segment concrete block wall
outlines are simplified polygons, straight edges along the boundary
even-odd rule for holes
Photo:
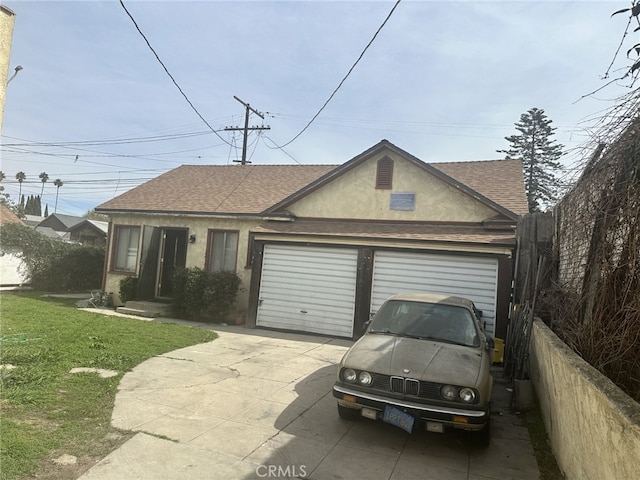
[[[638,478],[640,462],[640,405],[566,346],[543,322],[538,319],[533,324],[530,348],[530,375],[535,388],[546,427],[556,459],[567,480],[612,480]]]

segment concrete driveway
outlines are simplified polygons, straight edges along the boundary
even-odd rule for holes
[[[393,426],[364,419],[350,423],[340,419],[331,391],[340,358],[352,342],[321,337],[246,329],[241,327],[216,328],[220,337],[212,342],[177,350],[144,362],[122,378],[112,418],[113,427],[140,432],[84,474],[82,480],[234,479],[301,478],[319,480],[490,479],[538,480],[539,474],[526,427],[522,419],[508,411],[509,393],[505,382],[497,378],[494,393],[493,439],[490,448],[473,447],[464,436],[453,432],[443,434],[420,432],[409,434]]]

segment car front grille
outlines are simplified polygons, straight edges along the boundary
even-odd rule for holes
[[[441,384],[437,383],[421,381],[415,379],[396,376],[391,376],[379,374],[372,374],[373,378],[373,382],[372,387],[379,390],[413,396],[424,398],[441,399],[440,394],[440,390]]]

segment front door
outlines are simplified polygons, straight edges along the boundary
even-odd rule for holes
[[[188,232],[186,229],[164,229],[163,233],[160,260],[160,269],[158,277],[158,288],[157,292],[159,297],[172,297],[173,291],[173,277],[176,269],[186,267],[187,236]]]
[[[140,269],[136,297],[137,300],[152,300],[156,295],[158,266],[162,229],[146,225],[143,228],[143,236]]]

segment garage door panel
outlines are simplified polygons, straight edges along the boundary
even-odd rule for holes
[[[497,259],[493,258],[401,252],[375,252],[374,263],[371,311],[375,312],[389,296],[403,292],[431,292],[449,295],[458,295],[471,299],[483,313],[482,321],[486,323],[488,333],[493,334],[495,321],[498,269]]]
[[[280,245],[266,245],[264,250],[258,311],[256,325],[265,327],[289,330],[304,331],[329,335],[351,337],[352,333],[355,304],[355,288],[357,269],[357,251],[353,249],[313,247],[303,247]]]
[[[271,311],[298,313],[302,311],[311,312],[322,312],[326,315],[339,315],[346,309],[351,308],[351,303],[338,298],[332,300],[325,297],[321,303],[301,300],[296,300],[292,301],[291,295],[274,295],[269,297],[270,305],[268,310]]]
[[[291,291],[292,285],[295,285],[295,291],[298,295],[300,301],[310,301],[315,304],[321,299],[324,304],[327,297],[333,301],[342,300],[350,303],[349,297],[355,294],[355,289],[353,285],[349,285],[341,286],[337,284],[320,284],[309,281],[302,282],[294,278],[289,278],[286,280],[270,282],[261,289],[261,296],[268,295],[271,297],[278,297],[282,296],[284,299],[291,300]]]

